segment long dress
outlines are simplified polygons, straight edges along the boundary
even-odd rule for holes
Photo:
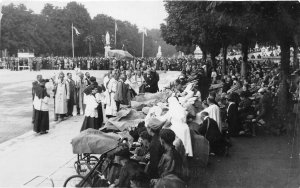
[[[169,111],[166,115],[166,117],[171,123],[172,124],[170,128],[171,129],[175,132],[176,136],[181,139],[185,148],[186,152],[187,155],[191,157],[193,156],[192,145],[190,133],[190,130],[186,122],[186,118],[187,114],[186,110],[179,104],[178,100],[174,97],[170,97],[168,101],[169,103]]]
[[[70,95],[68,83],[65,81],[60,82],[60,80],[57,84],[55,94],[55,114],[66,114],[68,109],[67,106],[67,99],[70,99]]]
[[[107,90],[109,94],[108,97],[106,109],[105,114],[111,116],[116,116],[117,112],[117,108],[116,101],[115,102],[114,98],[117,88],[117,81],[113,78],[111,78],[107,85]]]
[[[89,128],[98,129],[100,128],[98,121],[98,109],[97,111],[98,104],[95,97],[94,96],[90,94],[91,95],[86,95],[86,100],[85,98],[86,104],[85,114],[85,118],[84,120],[80,131],[81,131],[85,130]]]
[[[46,97],[39,99],[35,94],[33,104],[35,111],[35,115],[34,126],[33,130],[38,133],[40,132],[44,132],[48,130],[49,130],[49,108],[48,104],[49,100],[49,97],[45,96]]]

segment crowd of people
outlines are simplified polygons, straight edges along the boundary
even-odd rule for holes
[[[57,75],[50,79],[43,79],[42,75],[37,75],[37,80],[32,83],[32,92],[34,108],[32,123],[41,125],[42,128],[47,121],[46,130],[36,131],[37,132],[46,133],[49,128],[49,114],[43,118],[35,114],[43,108],[43,111],[49,111],[49,95],[45,87],[45,83],[52,82],[53,86],[54,110],[55,116],[54,121],[61,121],[68,117],[79,115],[84,115],[86,117],[81,130],[92,128],[98,129],[102,126],[104,117],[108,118],[115,117],[120,108],[121,104],[130,107],[131,99],[135,97],[137,94],[146,92],[153,93],[159,91],[158,85],[159,75],[154,67],[145,71],[136,70],[136,71],[125,70],[117,68],[108,72],[103,79],[103,84],[98,84],[96,77],[92,76],[87,71],[84,75],[81,71],[76,72],[75,79],[72,78],[72,73],[68,72],[65,79],[65,75],[62,71]],[[38,101],[37,99],[44,101],[42,102]]]
[[[135,130],[137,147],[132,153],[129,147],[125,147],[114,155],[118,157],[121,166],[116,176],[108,180],[113,183],[111,187],[170,187],[185,187],[188,182],[188,161],[197,158],[197,148],[194,143],[200,135],[208,141],[210,150],[208,154],[226,156],[232,144],[230,138],[241,136],[256,136],[259,126],[264,127],[264,132],[280,135],[286,132],[286,122],[280,124],[277,100],[281,74],[278,65],[271,62],[252,62],[249,66],[249,74],[243,78],[240,73],[240,61],[230,61],[227,70],[227,75],[220,76],[220,61],[215,68],[210,63],[200,62],[194,59],[185,59],[181,69],[181,75],[167,88],[158,88],[159,75],[156,71],[157,67],[153,64],[148,64],[147,70],[136,69],[120,64],[113,60],[113,69],[108,72],[103,79],[103,84],[98,84],[95,77],[79,72],[75,73],[77,78],[73,81],[71,72],[67,74],[67,79],[64,79],[64,73],[60,72],[57,79],[52,79],[54,86],[55,108],[56,120],[74,114],[84,114],[85,118],[80,131],[90,128],[97,129],[101,128],[105,118],[116,117],[121,105],[130,108],[132,99],[141,93],[155,93],[162,90],[171,90],[172,94],[167,101],[167,113],[161,107],[155,106],[153,112],[147,114],[144,122],[139,124]],[[49,122],[48,106],[49,98],[44,85],[49,80],[45,80],[39,75],[33,84],[34,124],[34,130],[43,134],[49,129]],[[299,99],[299,81],[300,71],[296,71],[289,81],[290,100]],[[291,107],[290,112],[294,112]]]
[[[76,68],[83,70],[111,70],[115,67],[121,68],[125,70],[141,70],[145,71],[150,67],[154,67],[158,70],[170,71],[181,71],[185,68],[187,64],[197,64],[204,61],[190,57],[168,58],[163,57],[159,58],[143,58],[123,59],[119,59],[112,57],[107,58],[101,57],[74,57],[76,58],[68,57],[45,57],[23,58],[19,58],[11,57],[9,58],[4,58],[2,61],[6,69],[17,71],[19,66],[28,66],[29,70],[38,71],[42,69],[53,70],[72,70]],[[233,60],[228,59],[228,63],[240,64],[242,60],[233,58]],[[218,60],[218,65],[221,61]],[[220,65],[215,67],[221,67]],[[222,71],[217,69],[216,71]]]

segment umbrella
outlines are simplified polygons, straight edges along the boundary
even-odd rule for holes
[[[111,57],[115,57],[119,59],[133,59],[133,57],[129,52],[121,50],[112,50],[108,51],[108,56]]]

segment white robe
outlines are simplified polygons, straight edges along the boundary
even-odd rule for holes
[[[116,101],[115,102],[114,98],[117,88],[117,82],[114,78],[110,78],[112,79],[108,82],[107,89],[108,93],[109,93],[108,97],[107,104],[105,112],[106,115],[109,115],[116,116],[117,112],[117,108]]]
[[[210,105],[210,106],[203,110],[204,111],[206,111],[209,115],[210,118],[214,119],[217,123],[220,130],[221,131],[222,131],[222,127],[220,126],[222,126],[221,121],[220,109],[217,105],[213,104]]]
[[[192,157],[193,155],[192,145],[190,133],[190,130],[186,122],[187,111],[180,105],[178,101],[175,97],[170,97],[168,103],[169,101],[169,111],[166,115],[168,116],[166,116],[169,122],[170,121],[172,125],[171,125],[170,129],[174,131],[176,135],[177,136],[181,139],[185,148],[185,151],[188,156]]]
[[[67,99],[70,99],[70,92],[68,82],[65,81],[61,82],[59,81],[57,84],[56,88],[55,99],[55,114],[66,114],[68,110],[67,107]]]

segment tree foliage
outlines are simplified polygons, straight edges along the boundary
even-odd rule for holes
[[[92,56],[99,55],[104,55],[105,35],[108,30],[111,37],[111,47],[119,49],[123,47],[130,53],[135,56],[141,56],[142,50],[142,34],[138,32],[137,26],[125,21],[116,20],[110,16],[99,14],[92,19],[87,10],[83,5],[76,2],[70,2],[64,7],[56,7],[49,3],[45,5],[40,14],[35,14],[23,5],[18,5],[10,4],[2,8],[3,16],[1,22],[1,48],[8,50],[11,55],[16,54],[19,50],[30,51],[34,51],[36,55],[72,56],[71,34],[72,32],[71,27],[72,23],[78,30],[80,35],[74,35],[75,56],[86,56],[90,55],[90,49]],[[155,29],[152,33],[145,37],[145,57],[155,56],[157,52],[157,43],[154,41],[163,41],[157,36],[160,31]],[[161,45],[163,51],[175,52],[175,46],[166,45]],[[118,26],[117,37],[116,47],[114,40],[115,20]],[[154,39],[152,35],[156,37]]]

